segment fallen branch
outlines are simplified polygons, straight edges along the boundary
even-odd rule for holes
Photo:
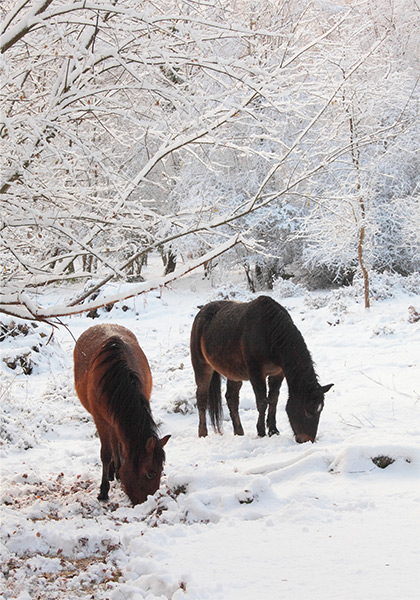
[[[419,400],[420,396],[414,389],[413,392],[414,396],[411,394],[397,390],[395,387],[391,387],[384,384],[380,381],[378,381],[368,375],[362,371],[360,371],[361,374],[368,379],[374,383],[380,386],[389,391],[394,392],[408,398],[413,399]]]
[[[43,321],[60,325],[59,317],[83,313],[120,302],[165,286],[189,273],[232,248],[239,243],[245,243],[241,235],[237,234],[204,255],[186,265],[174,273],[145,282],[134,285],[122,293],[82,304],[72,305],[66,305],[44,308],[36,303],[27,293],[0,295],[0,312],[19,318],[32,320]]]

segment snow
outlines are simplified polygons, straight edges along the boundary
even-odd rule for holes
[[[420,468],[419,372],[420,322],[410,322],[409,306],[420,308],[419,296],[398,286],[366,312],[354,289],[309,293],[280,283],[271,294],[290,311],[314,358],[321,384],[335,383],[327,396],[316,443],[296,445],[284,409],[288,386],[281,389],[278,413],[279,436],[257,438],[254,395],[248,382],[242,387],[240,408],[245,437],[234,437],[226,409],[223,434],[198,439],[194,381],[189,355],[189,331],[199,305],[223,296],[245,301],[253,297],[242,284],[226,283],[214,289],[196,273],[165,288],[121,303],[95,320],[80,315],[64,319],[65,327],[53,330],[45,323],[27,335],[2,340],[0,358],[29,351],[35,368],[26,376],[19,365],[13,371],[0,361],[2,407],[1,578],[0,592],[4,598],[59,600],[80,599],[117,600],[245,600],[259,598],[395,600],[418,598],[420,553],[419,539],[420,507],[419,480]],[[151,409],[163,435],[172,434],[166,448],[167,460],[160,490],[143,504],[133,507],[117,482],[112,482],[108,504],[97,501],[100,479],[99,443],[92,420],[76,398],[72,377],[72,353],[75,337],[97,322],[117,322],[133,330],[149,360],[154,380]],[[50,299],[52,305],[81,290],[57,289]],[[371,460],[382,456],[388,459],[386,468],[380,468]]]

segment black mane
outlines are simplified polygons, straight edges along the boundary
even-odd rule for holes
[[[146,442],[151,437],[158,438],[158,429],[151,414],[149,402],[144,395],[140,379],[136,372],[131,369],[128,363],[125,343],[117,336],[113,336],[102,347],[97,358],[96,368],[105,368],[100,381],[100,392],[107,401],[109,410],[115,421],[120,427],[128,443],[129,460],[136,468],[144,455]],[[155,460],[160,463],[164,462],[165,454],[160,444],[155,444]]]
[[[296,391],[306,391],[310,390],[315,392],[319,387],[318,378],[314,368],[313,360],[301,333],[294,323],[290,315],[286,309],[275,301],[268,297],[264,297],[265,301],[265,309],[264,316],[267,320],[267,331],[269,331],[271,352],[280,359],[279,363],[282,365],[288,385]]]

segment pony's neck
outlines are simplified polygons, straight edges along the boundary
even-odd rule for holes
[[[277,347],[278,354],[282,357],[280,361],[289,389],[293,391],[300,391],[314,388],[318,385],[318,381],[311,356],[302,335],[293,323],[292,325],[293,331],[292,340],[282,336],[283,343],[279,343]]]
[[[117,426],[119,431],[120,438],[125,449],[126,457],[134,466],[144,457],[146,441],[151,437],[157,438],[157,428],[151,414],[148,402],[140,392],[134,399],[124,419],[120,420]]]
[[[304,369],[300,370],[293,368],[287,369],[289,368],[284,369],[285,376],[290,392],[297,392],[316,389],[318,386],[318,379],[312,364],[310,365],[306,365]]]

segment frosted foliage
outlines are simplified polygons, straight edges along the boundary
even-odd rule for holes
[[[353,76],[351,85],[344,87],[342,99],[336,101],[336,111],[342,115],[341,126],[336,129],[336,136],[348,141],[349,151],[320,175],[307,202],[308,211],[299,233],[305,240],[304,256],[307,264],[313,266],[320,264],[339,269],[352,267],[356,264],[358,250],[362,250],[365,263],[368,267],[393,269],[406,273],[415,271],[419,266],[420,245],[416,223],[418,219],[419,167],[420,146],[419,89],[410,70],[398,71],[399,62],[391,65],[383,61],[383,56],[379,53],[374,60],[377,85],[371,86],[371,74],[364,66]],[[360,246],[362,229],[364,238]],[[376,131],[376,139],[370,137]]]
[[[417,269],[419,253],[415,211],[419,187],[419,7],[409,0],[327,1],[218,1],[191,3],[178,0],[73,2],[54,0],[16,3],[8,0],[1,4],[3,23],[1,42],[2,88],[0,92],[2,159],[0,273],[2,291],[0,310],[17,316],[30,313],[31,318],[53,316],[45,305],[45,284],[76,279],[83,283],[93,278],[98,289],[110,281],[140,280],[148,256],[158,248],[164,258],[172,251],[181,275],[231,250],[230,256],[217,262],[223,269],[275,264],[277,277],[288,262],[310,265],[312,270],[354,268],[362,229],[366,265],[409,273]],[[79,307],[86,298],[80,295],[72,300]],[[392,212],[382,219],[382,205]]]

